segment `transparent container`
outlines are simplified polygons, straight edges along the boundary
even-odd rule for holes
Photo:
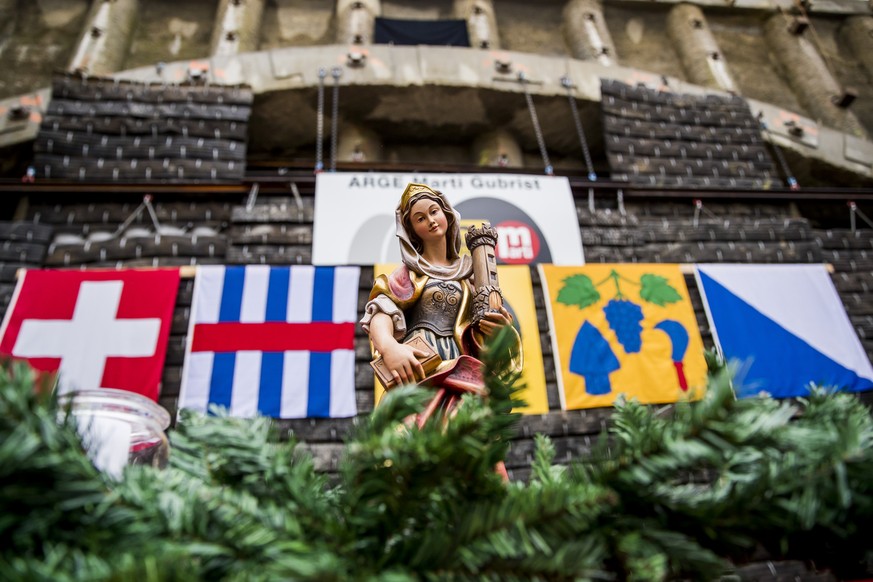
[[[118,478],[126,465],[149,465],[160,468],[166,466],[169,455],[169,443],[165,433],[170,423],[170,416],[167,410],[145,397],[136,393],[115,389],[102,388],[94,390],[84,390],[67,393],[58,398],[62,407],[70,406],[70,411],[76,418],[78,429],[90,458],[99,469]]]

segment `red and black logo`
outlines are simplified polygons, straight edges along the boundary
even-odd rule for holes
[[[540,227],[521,209],[505,201],[493,198],[475,198],[459,202],[456,207],[465,222],[487,220],[498,232],[497,256],[499,264],[531,264],[552,262],[551,254]]]

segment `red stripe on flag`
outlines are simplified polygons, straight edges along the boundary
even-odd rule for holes
[[[264,323],[235,323],[195,324],[191,352],[224,352],[247,351],[279,352],[286,351],[303,351],[326,352],[338,349],[353,349],[355,323],[332,323],[328,322],[296,323],[269,322]]]

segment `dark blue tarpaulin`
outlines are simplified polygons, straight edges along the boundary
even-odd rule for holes
[[[409,45],[470,46],[466,20],[409,20],[382,18],[376,17],[375,22],[374,43],[379,44]]]

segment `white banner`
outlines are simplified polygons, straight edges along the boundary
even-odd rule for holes
[[[317,176],[316,187],[312,262],[316,265],[365,265],[400,262],[399,246],[396,239],[394,212],[404,189],[409,182],[423,183],[443,192],[462,217],[462,227],[489,221],[498,231],[498,260],[504,264],[552,263],[559,265],[582,265],[584,261],[580,231],[576,210],[568,180],[564,177],[503,174],[431,174],[362,172],[358,173],[322,173]]]

